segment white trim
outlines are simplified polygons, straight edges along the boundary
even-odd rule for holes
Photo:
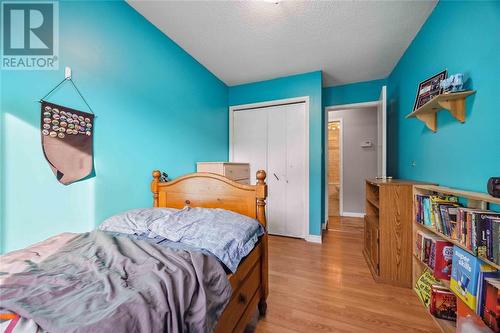
[[[381,158],[381,170],[378,170],[378,176],[386,178],[387,166],[387,130],[387,96],[387,91],[386,85],[382,86],[379,103],[379,107],[377,107],[377,125],[379,122],[380,117],[382,121],[382,128],[377,128],[378,137],[377,138],[377,154],[378,158]],[[379,169],[379,163],[377,163],[377,168]],[[380,153],[378,148],[381,146]],[[380,112],[383,115],[379,115]]]
[[[328,123],[330,122],[339,121],[339,128],[340,132],[339,139],[339,176],[340,180],[339,201],[339,215],[343,217],[343,187],[344,189],[343,182],[343,135],[344,131],[343,126],[343,117],[331,117],[330,119],[330,114],[327,114]],[[326,173],[326,177],[328,180],[328,170]],[[325,192],[328,193],[328,187]],[[324,167],[328,168],[328,164]]]
[[[305,103],[305,120],[306,124],[305,129],[305,154],[306,158],[305,169],[305,189],[304,193],[305,211],[306,218],[303,227],[303,234],[302,238],[307,239],[310,225],[310,190],[309,169],[310,159],[309,150],[310,136],[309,138],[310,118],[309,114],[310,112],[310,100],[309,96],[303,96],[301,97],[290,98],[284,99],[267,101],[240,105],[230,106],[229,109],[229,161],[232,162],[233,158],[233,114],[235,111],[253,108],[263,108],[286,104],[301,103]]]
[[[308,235],[305,236],[305,240],[308,242],[322,244],[322,236],[308,234]]]
[[[324,185],[323,183],[324,189],[324,217],[325,221],[322,225],[323,230],[327,230],[327,224],[329,216],[329,185],[328,172],[326,169],[329,165],[329,151],[328,146],[329,142],[329,138],[328,121],[323,123],[324,130],[323,128],[325,134],[323,143],[324,147],[323,153],[324,157]],[[328,112],[326,116],[328,117]]]
[[[350,109],[355,109],[366,108],[377,107],[380,103],[379,99],[376,101],[364,102],[360,103],[356,103],[339,105],[326,106],[325,109],[326,112],[333,111],[343,110]]]
[[[329,219],[327,218],[323,224],[322,222],[322,230],[327,230],[328,228]]]
[[[365,215],[365,213],[353,212],[342,212],[344,213],[340,216],[347,217],[356,217],[363,218]]]

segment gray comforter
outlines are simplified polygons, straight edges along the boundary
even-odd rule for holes
[[[68,332],[211,332],[231,295],[231,288],[223,268],[215,258],[198,252],[176,251],[147,241],[113,236],[101,230],[79,235],[46,259],[38,263],[31,262],[31,269],[7,277],[0,286],[0,307],[17,313],[23,317],[31,319],[50,333]]]

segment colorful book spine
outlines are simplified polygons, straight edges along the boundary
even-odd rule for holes
[[[415,252],[416,253],[414,253],[417,258],[417,259],[422,260],[422,252],[423,240],[424,236],[422,231],[417,231],[416,237]]]
[[[434,240],[432,235],[427,234],[424,238],[423,249],[423,255],[422,260],[425,264],[429,264],[429,257],[430,259],[432,245]]]
[[[496,262],[496,259],[493,253],[495,246],[498,246],[498,236],[496,240],[493,234],[495,225],[495,219],[500,219],[500,214],[492,212],[486,212],[488,213],[478,214],[478,220],[482,230],[485,230],[485,240],[482,244],[482,249],[477,254],[490,260]],[[481,237],[478,241],[482,241]]]
[[[425,197],[423,199],[423,212],[424,224],[431,227],[433,226],[430,216],[430,199]]]
[[[434,270],[436,261],[436,241],[433,241],[431,247],[431,252],[430,254],[428,266],[433,270]]]
[[[480,220],[477,226],[477,237],[476,242],[477,254],[482,257],[487,258],[488,254],[488,242],[491,242],[491,238],[492,228],[491,220],[487,219],[480,219]]]
[[[492,252],[492,261],[500,265],[500,218],[492,218],[491,220],[490,218],[492,225],[492,240],[493,238],[492,247],[493,247]]]

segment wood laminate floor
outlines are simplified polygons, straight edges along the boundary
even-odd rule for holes
[[[373,281],[362,254],[362,220],[357,218],[338,218],[330,221],[329,231],[325,232],[322,245],[310,243],[301,240],[283,237],[271,236],[269,242],[270,288],[267,317],[259,320],[252,330],[257,333],[271,332],[275,333],[286,332],[354,332],[358,333],[369,332],[383,333],[388,332],[406,333],[415,332],[439,332],[412,290],[379,284]]]

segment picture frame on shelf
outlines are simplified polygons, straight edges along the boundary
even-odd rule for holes
[[[417,110],[419,108],[436,96],[443,93],[443,89],[441,86],[441,82],[447,78],[447,71],[446,69],[421,82],[418,87],[416,97],[414,104],[413,111]]]

